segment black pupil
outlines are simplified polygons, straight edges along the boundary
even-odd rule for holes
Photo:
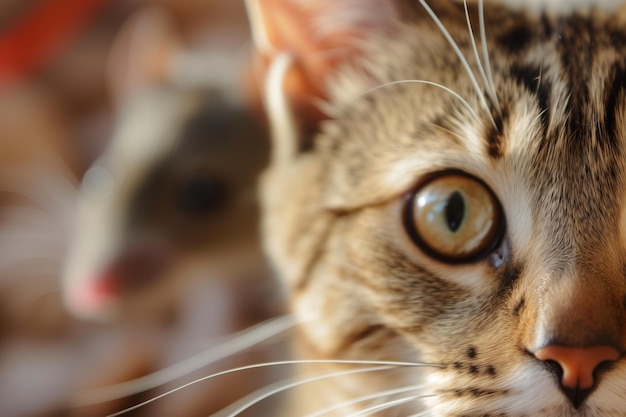
[[[218,208],[222,200],[223,194],[223,188],[218,181],[208,176],[194,176],[186,181],[181,188],[179,196],[179,206],[185,213],[193,215],[199,215],[204,214]]]
[[[445,210],[445,217],[449,228],[452,232],[456,232],[459,228],[463,221],[465,213],[465,202],[463,197],[460,192],[455,191],[449,196]]]

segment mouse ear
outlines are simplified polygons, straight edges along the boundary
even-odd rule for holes
[[[362,52],[363,38],[372,31],[384,30],[397,20],[400,0],[247,0],[247,7],[259,64],[259,78],[262,85],[265,105],[270,121],[274,140],[280,142],[274,145],[274,152],[287,158],[307,146],[307,137],[319,122],[327,117],[320,109],[319,103],[329,98],[328,83],[339,67],[354,63]]]
[[[129,18],[123,25],[114,41],[107,63],[107,81],[115,104],[119,105],[127,100],[139,91],[166,82],[169,76],[171,63],[181,48],[181,44],[173,17],[163,8],[155,6],[149,6],[141,9]]]

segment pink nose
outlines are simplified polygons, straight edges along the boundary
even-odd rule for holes
[[[564,387],[571,388],[580,388],[584,389],[593,387],[594,382],[594,371],[602,362],[611,362],[617,360],[620,356],[619,352],[615,348],[608,346],[596,346],[584,348],[575,348],[563,346],[547,346],[537,351],[535,355],[539,360],[546,361],[551,360],[557,362],[563,372],[561,383]]]
[[[608,362],[613,362],[619,358],[620,354],[618,350],[610,346],[594,346],[582,348],[553,345],[550,345],[540,349],[534,353],[537,358],[542,361],[551,361],[557,364],[562,372],[560,379],[561,386],[573,405],[577,408],[591,392],[594,386],[594,374],[598,369],[599,365]]]

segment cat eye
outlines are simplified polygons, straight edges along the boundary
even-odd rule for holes
[[[480,260],[492,252],[500,243],[504,229],[504,219],[501,206],[491,190],[482,181],[463,173],[449,172],[437,175],[421,185],[409,198],[405,210],[404,220],[407,231],[414,242],[429,256],[448,263],[466,263]]]

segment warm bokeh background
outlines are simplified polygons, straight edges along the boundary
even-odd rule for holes
[[[166,313],[147,314],[139,320],[122,316],[111,322],[94,323],[77,319],[65,310],[60,289],[60,274],[70,237],[76,188],[86,170],[108,144],[117,118],[115,98],[107,77],[112,45],[127,18],[147,5],[158,4],[166,8],[174,18],[183,47],[191,51],[219,51],[245,55],[250,48],[247,18],[242,0],[116,0],[92,1],[94,7],[75,23],[58,26],[68,32],[55,40],[54,21],[44,20],[53,31],[39,52],[36,34],[24,32],[24,24],[51,5],[65,12],[91,2],[80,0],[2,0],[0,4],[0,191],[0,417],[59,416],[96,416],[111,413],[211,372],[267,359],[267,346],[276,351],[275,341],[193,373],[145,393],[87,407],[73,407],[87,389],[121,383],[164,368],[216,344],[219,337],[252,325],[278,312],[277,302],[259,303],[259,298],[268,298],[267,282],[238,289],[222,282],[197,280],[176,295]],[[268,375],[258,372],[235,375],[193,387],[126,415],[145,416],[207,416],[264,384]],[[52,19],[71,19],[71,15],[56,15]],[[260,408],[248,415],[263,415]],[[14,42],[21,35],[22,44]]]

